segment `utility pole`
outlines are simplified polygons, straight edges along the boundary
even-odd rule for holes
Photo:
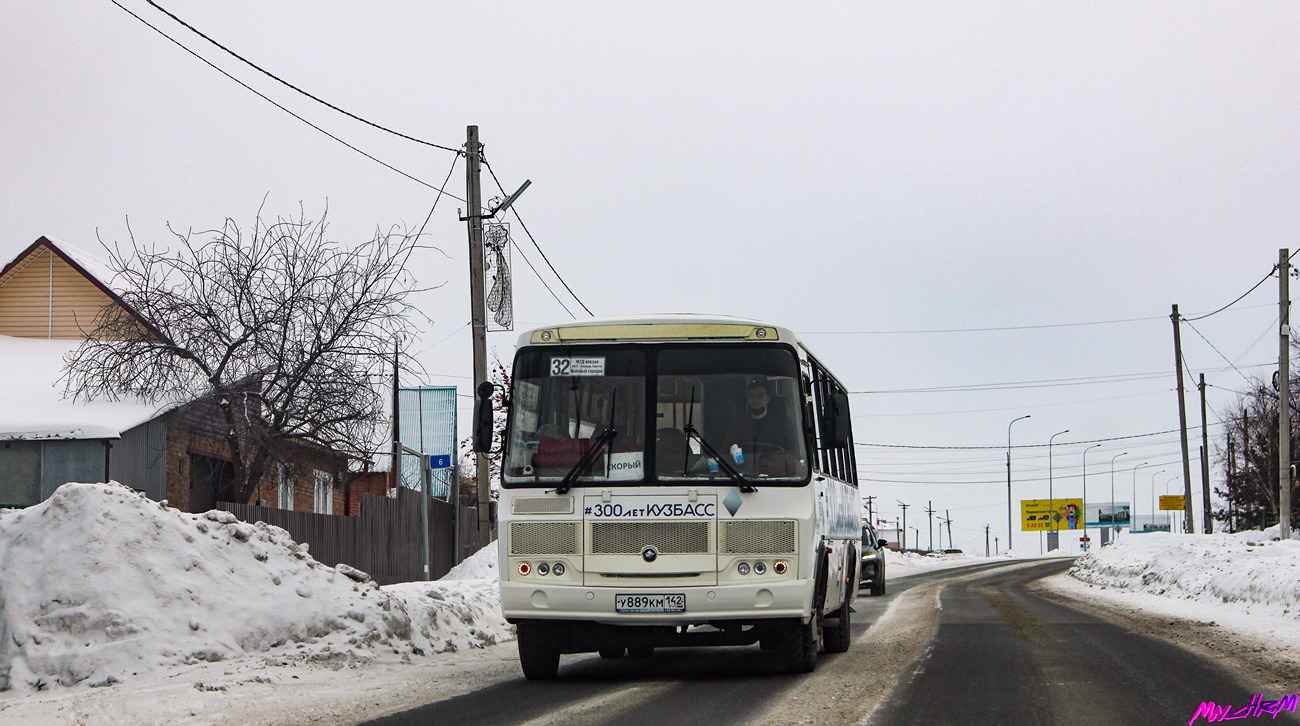
[[[946,523],[947,525],[949,540],[949,546],[951,549],[954,545],[951,530],[951,521],[949,510],[945,510]]]
[[[1000,554],[1000,549],[999,538],[995,536],[994,539],[994,555]]]
[[[989,525],[986,525],[986,557],[989,557],[990,553],[989,547],[990,527]]]
[[[906,509],[911,505],[900,502],[899,503],[902,509],[902,521],[901,546],[900,552],[906,552]]]
[[[1234,443],[1230,429],[1227,433],[1228,463],[1228,479],[1230,483],[1235,477],[1236,469]],[[1235,532],[1233,513],[1233,505],[1230,497],[1228,501],[1227,522],[1228,533]],[[1224,486],[1230,492],[1230,484]]]
[[[873,528],[877,525],[874,518],[873,501],[876,497],[874,496],[866,496],[865,498],[867,502],[868,512],[868,520]]]
[[[929,538],[929,549],[932,553],[934,549],[933,530],[933,517],[934,511],[932,508],[932,501],[927,501],[927,507]]]
[[[1279,494],[1279,534],[1283,541],[1290,539],[1291,490],[1290,431],[1289,360],[1290,335],[1289,324],[1289,249],[1279,249],[1279,261],[1278,265],[1279,283],[1280,336],[1279,343]]]
[[[395,340],[394,345],[392,397],[392,409],[391,478],[393,488],[400,486],[400,463],[401,449],[399,419],[399,366],[400,342]]]
[[[1192,519],[1189,449],[1188,444],[1186,415],[1184,393],[1184,386],[1180,330],[1180,317],[1178,311],[1178,307],[1175,303],[1172,307],[1171,319],[1173,324],[1178,402],[1180,425],[1180,433],[1183,469],[1185,503],[1184,512],[1189,523]]]
[[[1208,439],[1206,415],[1206,388],[1205,375],[1201,372],[1199,381],[1202,427],[1202,439],[1201,454],[1202,476],[1203,512],[1203,534],[1213,534],[1210,490],[1210,475],[1208,458]]]
[[[1007,515],[1008,537],[1008,548],[1012,548],[1012,486],[1011,463],[1011,428],[1014,423],[1020,420],[1026,419],[1032,417],[1029,415],[1025,415],[1011,421],[1008,425],[1007,469],[1007,482],[1008,504]]]
[[[467,126],[467,141],[465,147],[466,165],[467,211],[464,219],[468,224],[471,306],[471,321],[473,345],[474,389],[476,395],[480,385],[487,380],[486,345],[486,310],[484,296],[484,262],[480,172],[482,149],[476,125]],[[479,452],[476,456],[476,482],[477,490],[480,546],[485,547],[490,544],[492,537],[490,482],[490,462],[487,454]]]

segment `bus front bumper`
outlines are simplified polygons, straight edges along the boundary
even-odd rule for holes
[[[600,587],[548,585],[512,582],[500,582],[502,613],[508,620],[527,619],[581,620],[614,625],[675,625],[696,624],[711,621],[745,621],[794,618],[807,619],[811,613],[812,580],[795,580],[775,583],[711,586],[645,588],[641,587]],[[685,611],[673,613],[618,613],[615,608],[615,596],[619,594],[666,594],[685,594]]]

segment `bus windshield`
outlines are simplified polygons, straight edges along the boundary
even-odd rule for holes
[[[647,352],[640,350],[605,348],[596,349],[552,348],[522,351],[515,364],[510,445],[503,475],[505,483],[561,482],[595,446],[598,454],[578,477],[577,481],[633,481],[645,478],[645,390],[647,374]]]
[[[753,485],[802,482],[808,475],[808,460],[802,432],[798,363],[792,350],[783,346],[730,344],[659,345],[655,346],[584,346],[524,349],[516,359],[509,441],[503,476],[506,487],[559,482],[572,474],[575,484],[616,481],[629,486],[649,480],[729,482],[736,473]],[[647,386],[656,393],[653,410],[647,411]],[[647,447],[647,427],[654,431],[653,447]],[[653,381],[649,375],[651,356],[656,370]]]
[[[792,351],[784,347],[727,345],[708,347],[695,346],[665,347],[658,352],[655,471],[661,480],[719,479],[725,476],[728,465],[752,484],[770,484],[778,480],[800,480],[806,476],[808,465],[800,421],[798,366]]]

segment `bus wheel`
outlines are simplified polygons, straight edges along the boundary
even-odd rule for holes
[[[786,671],[794,673],[810,673],[816,668],[820,646],[818,635],[820,627],[818,618],[814,616],[808,623],[797,622],[790,626],[786,632],[781,644],[782,664]]]
[[[530,680],[548,680],[556,677],[560,655],[552,634],[549,629],[537,624],[521,624],[517,633],[517,640],[520,662],[525,677]]]
[[[653,656],[654,651],[654,647],[630,647],[628,650],[628,655],[633,658],[649,658]]]
[[[598,650],[599,656],[603,659],[615,659],[622,658],[624,654],[624,648],[620,647],[614,647],[610,648],[606,648]]]
[[[850,600],[846,591],[842,607],[835,613],[838,620],[838,625],[825,628],[824,634],[826,651],[832,653],[842,653],[848,651],[851,643],[850,624],[850,615],[851,611]]]

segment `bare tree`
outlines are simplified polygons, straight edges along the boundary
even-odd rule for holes
[[[112,250],[110,264],[124,290],[121,295],[131,312],[115,305],[103,310],[94,321],[87,339],[64,360],[66,393],[80,399],[133,395],[154,400],[189,401],[215,409],[235,473],[232,498],[246,503],[272,462],[292,447],[318,447],[346,457],[367,457],[380,447],[386,425],[379,386],[394,339],[411,339],[407,300],[415,285],[403,266],[417,239],[403,231],[378,231],[370,241],[348,249],[326,238],[325,214],[316,222],[300,216],[264,223],[260,212],[250,232],[228,218],[220,229],[175,235],[179,247],[173,251],[131,242],[129,249]]]

